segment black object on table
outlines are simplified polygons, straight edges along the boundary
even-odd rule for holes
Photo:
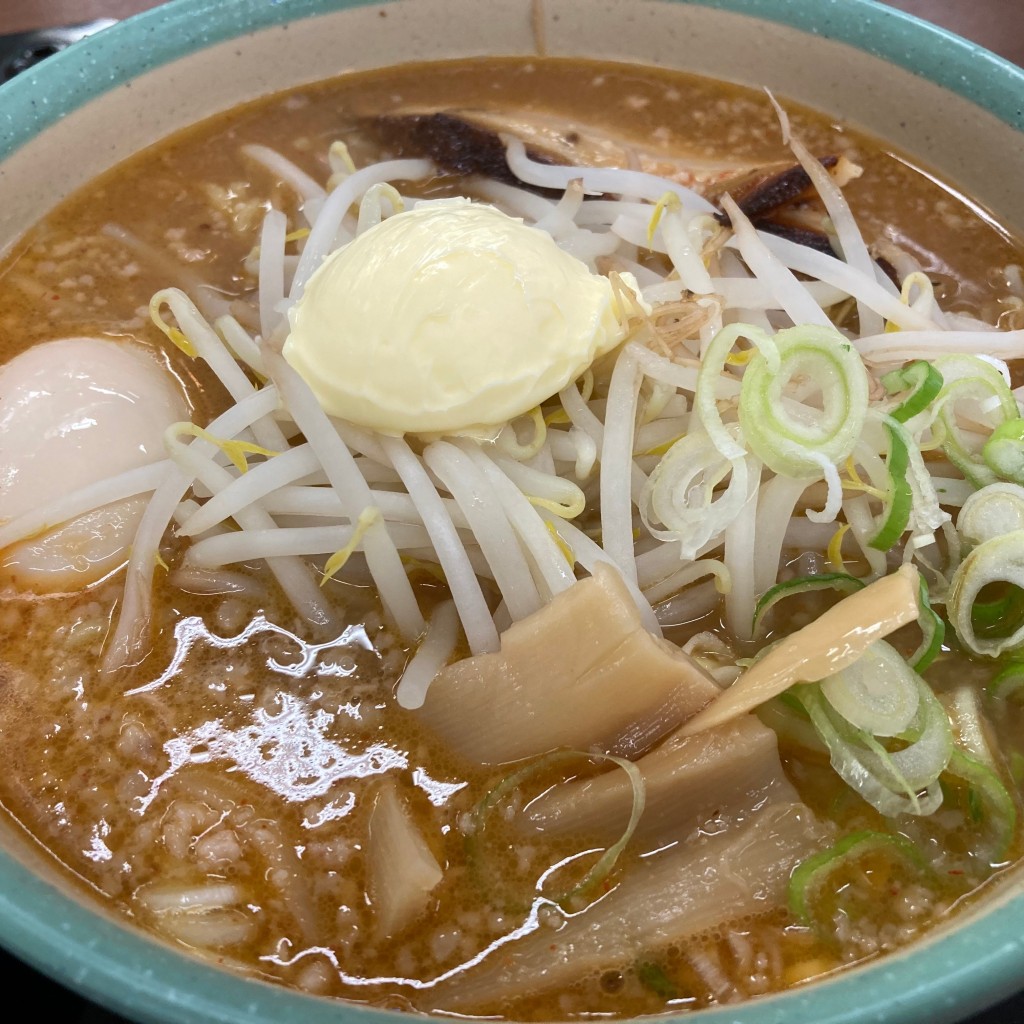
[[[0,85],[71,44],[115,23],[114,19],[97,19],[93,21],[76,25],[47,28],[0,37]]]

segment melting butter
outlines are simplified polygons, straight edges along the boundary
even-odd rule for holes
[[[283,355],[309,385],[322,407],[330,414],[389,435],[409,433],[446,434],[479,431],[522,415],[552,396],[625,337],[610,281],[559,247],[551,236],[487,205],[460,199],[427,202],[384,220],[326,258],[292,311]]]

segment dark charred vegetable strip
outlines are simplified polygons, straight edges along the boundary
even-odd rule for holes
[[[783,217],[785,206],[803,196],[811,187],[810,177],[801,165],[795,165],[750,185],[739,184],[730,189],[726,187],[744,215],[748,217],[756,228],[832,256],[836,255],[827,234],[803,226],[787,223]],[[821,158],[822,165],[831,169],[839,160],[834,155]],[[720,224],[730,225],[729,218],[723,211],[715,215]]]
[[[437,112],[428,114],[413,114],[376,118],[373,122],[374,129],[383,141],[397,147],[400,155],[412,154],[430,157],[441,169],[451,174],[479,175],[510,184],[523,186],[507,167],[504,145],[497,134],[446,112]],[[532,158],[543,161],[543,157],[532,152]]]
[[[809,228],[793,226],[780,221],[762,218],[753,221],[754,226],[758,229],[820,252],[827,255],[837,256],[827,235]]]
[[[730,193],[742,212],[753,221],[800,197],[810,189],[812,184],[809,176],[802,166],[797,164],[757,182],[744,189],[738,189]],[[823,166],[831,169],[838,161],[837,156],[831,155],[819,159]],[[716,216],[720,223],[727,224],[729,219],[723,212]]]

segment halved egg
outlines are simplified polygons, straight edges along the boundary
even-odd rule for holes
[[[164,458],[163,432],[170,424],[188,418],[188,409],[179,387],[153,356],[136,344],[91,337],[60,339],[32,347],[0,367],[0,519],[7,521],[96,481]],[[146,498],[134,498],[108,505],[0,552],[0,579],[23,589],[45,592],[77,590],[103,577],[125,560]]]

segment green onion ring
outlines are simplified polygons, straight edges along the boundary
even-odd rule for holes
[[[798,864],[791,874],[788,886],[788,905],[791,912],[801,923],[808,924],[814,919],[810,907],[810,899],[833,871],[865,855],[884,850],[893,852],[916,867],[926,871],[927,866],[922,854],[912,842],[901,835],[864,830],[843,837],[833,847],[815,854]]]
[[[880,379],[888,394],[893,395],[909,390],[910,392],[901,403],[889,411],[888,415],[899,422],[904,423],[926,409],[943,388],[943,377],[933,365],[925,360],[917,360],[902,368],[891,371]]]
[[[982,448],[982,457],[987,466],[1000,478],[1018,484],[1024,484],[1024,419],[1015,418],[1007,420],[996,427]]]
[[[1012,661],[1001,670],[989,683],[986,689],[988,696],[996,700],[1024,703],[1024,661]]]
[[[949,459],[976,488],[996,481],[997,475],[985,462],[982,451],[976,450],[958,422],[957,409],[961,402],[969,400],[979,403],[996,399],[997,408],[984,414],[993,428],[1006,421],[1020,417],[1017,404],[1003,375],[993,364],[975,355],[950,355],[937,358],[934,364],[943,377],[944,386],[932,405],[944,433],[942,447]]]
[[[953,575],[947,600],[947,609],[949,620],[962,644],[975,654],[996,658],[1007,651],[1014,652],[1024,647],[1024,624],[1016,625],[1009,636],[981,636],[975,624],[975,608],[984,611],[985,604],[977,605],[977,598],[983,588],[992,583],[1008,583],[1019,590],[1024,587],[1024,530],[1016,530],[987,540],[973,549],[963,560]],[[1012,591],[1007,601],[1012,601],[1014,596]]]
[[[883,502],[883,509],[879,517],[880,525],[876,533],[868,542],[873,549],[887,552],[899,539],[907,528],[913,504],[913,495],[908,475],[910,457],[909,450],[903,431],[888,423],[884,423],[889,442],[889,452],[886,464],[889,480],[888,492]]]
[[[964,503],[957,518],[956,527],[963,542],[970,548],[1004,534],[1024,529],[1024,487],[1008,482],[996,482],[981,488],[970,495]]]
[[[819,478],[822,459],[834,465],[847,459],[861,433],[868,406],[868,378],[860,355],[837,329],[813,325],[804,325],[778,332],[774,339],[779,355],[779,365],[775,369],[759,350],[750,360],[745,372],[740,394],[739,415],[744,435],[752,451],[775,473],[794,478]],[[785,386],[796,376],[809,377],[823,393],[821,411],[786,398]]]
[[[965,783],[968,788],[968,813],[974,822],[987,825],[993,841],[990,857],[996,861],[1001,861],[1006,855],[1013,841],[1017,817],[1017,811],[1013,798],[997,774],[982,762],[956,749],[951,758],[947,770],[947,774]],[[972,803],[972,795],[979,803]]]
[[[695,559],[699,550],[713,538],[718,536],[738,517],[748,498],[748,455],[733,459],[724,457],[706,432],[695,430],[682,437],[662,456],[644,485],[638,503],[641,519],[651,535],[663,541],[677,541],[681,546],[681,557],[688,561]],[[715,489],[728,476],[730,481],[716,498]]]
[[[927,584],[922,574],[920,578],[920,588],[918,602],[920,612],[918,623],[923,635],[921,643],[908,659],[911,668],[920,675],[929,667],[941,650],[945,634],[945,622],[931,606]]]
[[[775,341],[760,328],[747,324],[734,324],[720,330],[709,343],[702,357],[697,379],[694,402],[694,410],[701,424],[722,456],[730,460],[738,459],[747,454],[742,444],[726,429],[717,406],[717,383],[724,373],[727,358],[732,348],[740,338],[746,338],[755,345],[768,366],[777,370],[779,363],[779,355]]]
[[[765,617],[780,602],[790,597],[822,590],[832,590],[844,595],[851,593],[864,587],[864,581],[845,573],[824,573],[819,575],[799,577],[776,584],[762,594],[755,607],[752,626],[752,637],[759,640],[764,634]]]
[[[872,735],[850,724],[831,706],[818,686],[803,684],[792,689],[807,711],[816,730],[828,748],[833,769],[862,797],[885,816],[905,814],[929,815],[941,805],[942,795],[939,777],[948,764],[954,748],[951,725],[946,711],[926,683],[914,674],[919,693],[918,709],[912,727],[897,738],[909,744],[902,749],[890,752]]]
[[[833,709],[854,727],[874,736],[892,737],[903,734],[911,727],[918,715],[920,696],[917,678],[894,648],[883,641],[876,641],[852,664],[821,681],[821,690]]]
[[[611,762],[626,772],[632,786],[633,802],[630,817],[624,832],[616,842],[605,849],[601,856],[579,883],[553,898],[560,904],[585,891],[606,878],[613,869],[620,855],[634,834],[646,804],[646,784],[640,769],[633,762],[615,755],[593,752],[563,750],[552,752],[525,766],[504,779],[483,797],[473,810],[474,836],[479,837],[485,829],[491,812],[521,784],[557,763],[579,759]]]

